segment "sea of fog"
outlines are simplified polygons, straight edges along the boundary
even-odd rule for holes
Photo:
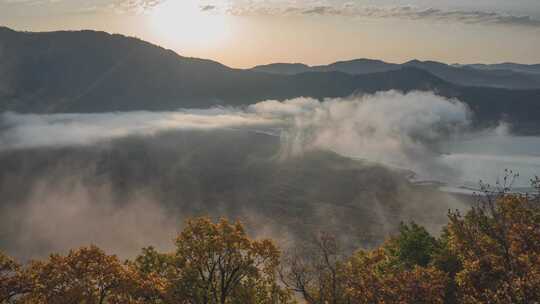
[[[300,98],[283,101],[269,100],[241,107],[217,107],[209,109],[181,109],[163,112],[60,113],[44,114],[0,113],[0,154],[3,158],[2,203],[0,207],[0,227],[10,238],[0,240],[0,244],[19,257],[32,257],[76,247],[91,242],[122,256],[130,256],[149,244],[166,249],[183,218],[203,210],[232,217],[241,216],[257,224],[256,235],[277,235],[287,240],[290,226],[298,227],[292,239],[303,236],[319,222],[336,231],[351,244],[382,239],[403,221],[415,220],[435,233],[439,232],[447,210],[467,208],[469,199],[447,193],[471,194],[480,190],[480,181],[493,185],[504,178],[507,169],[520,174],[513,184],[513,191],[530,192],[530,178],[540,174],[540,137],[512,134],[512,125],[503,123],[491,128],[478,129],[474,114],[465,103],[426,92],[403,93],[391,91],[376,94],[323,100]],[[334,161],[330,153],[322,153],[326,158],[310,158],[320,150],[339,154],[362,162]],[[408,178],[419,187],[401,184],[392,185],[397,174]],[[392,172],[369,164],[380,164],[396,169]],[[353,170],[343,170],[342,165],[354,166]],[[366,233],[356,238],[358,230]],[[281,214],[275,222],[274,214]],[[261,205],[250,203],[262,201]]]
[[[456,99],[448,99],[431,92],[411,92],[405,94],[394,90],[375,94],[320,100],[309,98],[299,98],[283,101],[269,100],[242,107],[217,107],[209,109],[182,109],[166,112],[137,112],[78,114],[28,114],[6,113],[0,114],[0,151],[8,150],[87,145],[129,136],[152,136],[161,132],[184,130],[196,130],[208,132],[224,129],[242,129],[281,137],[280,158],[297,157],[310,150],[327,150],[349,157],[409,170],[414,182],[440,184],[443,191],[469,193],[478,190],[480,181],[493,185],[503,178],[507,169],[520,174],[513,185],[515,191],[529,191],[530,179],[540,173],[540,137],[515,136],[509,131],[512,127],[504,123],[495,128],[479,130],[473,128],[475,116],[467,105]]]

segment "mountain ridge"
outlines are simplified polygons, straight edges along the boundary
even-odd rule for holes
[[[345,61],[340,61],[325,65],[320,65],[310,66],[300,63],[288,64],[284,63],[261,65],[251,68],[251,70],[270,73],[289,75],[304,72],[331,71],[338,71],[354,75],[393,71],[405,67],[416,67],[427,71],[445,80],[458,85],[469,86],[481,86],[514,89],[536,89],[540,88],[540,64],[536,65],[525,65],[512,63],[508,64],[482,65],[475,64],[461,65],[451,65],[433,60],[422,61],[417,59],[413,59],[400,64],[394,63],[390,63],[376,59],[359,58]]]
[[[380,91],[395,90],[403,92],[418,91],[432,91],[442,96],[459,99],[468,104],[481,124],[497,124],[502,118],[518,123],[517,128],[540,133],[540,124],[535,117],[540,117],[540,90],[515,90],[500,88],[465,86],[452,83],[423,68],[418,61],[386,71],[379,71],[382,61],[366,60],[356,60],[356,64],[370,64],[379,70],[373,73],[355,74],[323,69],[286,75],[243,69],[231,68],[216,61],[182,56],[172,51],[136,38],[96,31],[67,31],[38,33],[13,31],[5,28],[0,30],[0,111],[14,111],[24,113],[89,113],[123,111],[165,111],[183,108],[206,108],[216,106],[243,106],[266,100],[283,100],[301,97],[309,97],[317,99],[347,97],[351,95],[371,94]],[[438,63],[428,63],[423,65],[433,66]],[[347,62],[338,62],[338,66]]]

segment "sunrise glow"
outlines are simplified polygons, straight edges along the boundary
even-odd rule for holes
[[[200,1],[192,0],[185,0],[181,1],[167,1],[152,9],[148,16],[151,26],[156,35],[164,40],[175,42],[187,47],[202,47],[215,46],[222,42],[229,36],[230,30],[230,25],[225,14],[219,12],[211,7],[205,7],[200,4]]]

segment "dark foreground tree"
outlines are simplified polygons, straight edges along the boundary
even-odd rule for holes
[[[294,247],[285,257],[280,272],[281,280],[285,286],[301,295],[306,302],[312,304],[334,304],[349,303],[345,289],[343,268],[345,256],[340,247],[335,237],[327,233],[321,233],[311,242]]]

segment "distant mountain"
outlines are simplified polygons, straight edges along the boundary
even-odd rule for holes
[[[253,68],[252,70],[262,72],[280,74],[292,75],[301,73],[310,72],[312,68],[307,65],[299,63],[272,63],[274,64],[262,65]]]
[[[316,66],[312,68],[316,71],[338,71],[351,74],[365,74],[383,72],[398,70],[402,67],[397,64],[388,63],[383,61],[378,60],[366,59],[354,59],[356,60],[345,61],[341,61],[325,66]]]
[[[457,67],[434,61],[422,61],[414,60],[403,64],[405,66],[420,68],[425,70],[447,81],[457,84],[467,86],[476,86],[495,87],[515,89],[527,89],[540,88],[540,75],[534,75],[526,73],[517,72],[512,70],[488,70],[476,69],[472,67]]]
[[[356,74],[365,74],[390,71],[394,70],[398,70],[402,67],[397,64],[393,64],[378,60],[364,59],[355,59],[357,60],[346,61],[342,61],[327,65],[310,66],[299,63],[286,64],[288,63],[279,63],[257,66],[251,69],[252,70],[262,72],[278,74],[289,74],[287,75],[309,72],[341,72],[355,75]]]
[[[278,74],[291,74],[307,72],[324,72],[337,71],[347,73],[354,75],[393,71],[406,67],[414,67],[422,69],[431,73],[449,82],[460,85],[469,86],[478,86],[517,89],[536,89],[540,88],[540,65],[533,65],[529,66],[514,64],[506,64],[489,66],[473,65],[450,65],[433,61],[422,61],[414,60],[401,64],[388,63],[380,60],[362,59],[337,62],[329,65],[309,66],[297,63],[288,65],[283,63],[260,66],[256,66],[252,70],[263,72]]]
[[[508,63],[503,63],[499,64],[477,64],[457,65],[455,66],[464,67],[469,67],[481,70],[491,70],[489,71],[498,70],[507,70],[524,73],[540,74],[540,64],[536,64],[528,65],[524,64]]]
[[[94,112],[140,110],[168,110],[180,108],[205,107],[216,105],[241,105],[268,99],[282,99],[306,96],[318,98],[347,96],[354,93],[394,89],[406,91],[415,90],[429,90],[436,86],[446,86],[444,82],[432,75],[416,69],[397,70],[393,73],[369,76],[354,76],[338,72],[300,74],[285,76],[230,68],[213,61],[179,56],[173,52],[137,39],[93,31],[33,33],[15,32],[5,28],[0,31],[0,97],[2,101],[1,109],[25,112]]]
[[[11,111],[41,113],[64,112],[99,112],[145,110],[157,111],[184,108],[203,108],[218,105],[244,105],[270,99],[283,100],[302,96],[316,98],[339,97],[394,89],[405,92],[416,90],[433,91],[443,96],[459,99],[469,104],[481,124],[493,124],[503,118],[518,123],[518,128],[528,131],[540,132],[540,90],[515,90],[496,88],[462,86],[445,80],[440,75],[450,74],[454,78],[479,72],[470,68],[458,68],[436,63],[409,62],[403,65],[387,64],[381,61],[363,60],[337,63],[327,67],[316,67],[314,71],[291,74],[294,69],[302,69],[303,65],[298,64],[290,68],[285,65],[272,65],[275,70],[289,69],[287,75],[250,70],[233,69],[214,61],[180,56],[173,52],[135,38],[92,31],[29,33],[0,28],[0,111]],[[352,74],[356,70],[365,72]]]

